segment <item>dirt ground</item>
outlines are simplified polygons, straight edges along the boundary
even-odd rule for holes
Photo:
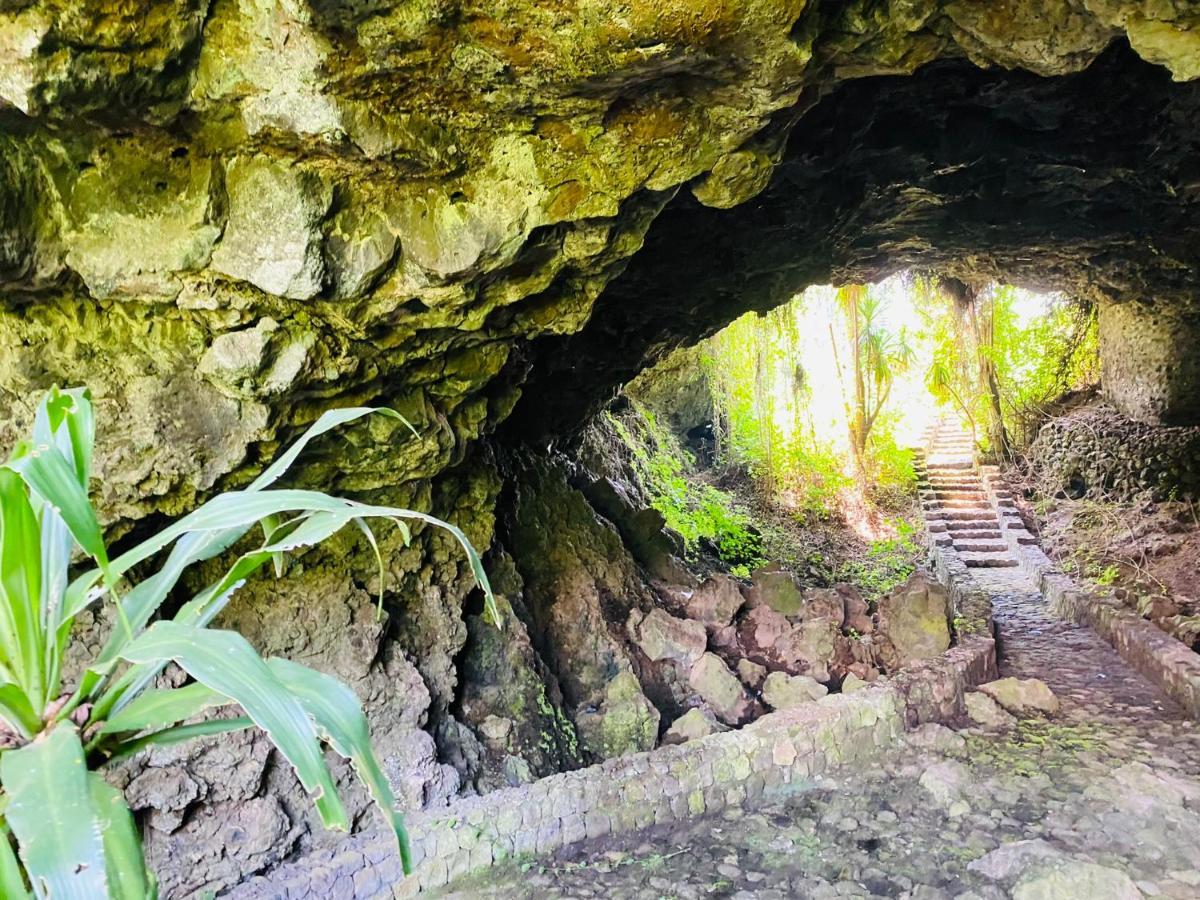
[[[1192,501],[1113,501],[1041,496],[1034,486],[1013,477],[1012,486],[1027,526],[1040,537],[1045,552],[1068,572],[1098,589],[1109,592],[1194,649],[1200,650],[1200,506]]]

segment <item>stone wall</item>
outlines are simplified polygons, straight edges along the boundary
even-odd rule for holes
[[[335,896],[358,900],[414,895],[512,856],[547,853],[580,840],[686,818],[805,790],[831,768],[864,762],[897,740],[906,728],[962,713],[964,691],[995,676],[995,647],[990,636],[972,635],[941,657],[912,668],[891,681],[764,716],[745,728],[617,759],[579,771],[549,777],[528,786],[457,801],[446,809],[410,817],[415,873],[404,880],[392,840],[376,833],[349,839],[337,847],[307,857],[228,892],[229,900],[307,900]]]
[[[1060,489],[1072,497],[1105,496],[1124,499],[1145,491],[1157,499],[1200,496],[1200,427],[1176,427],[1148,424],[1131,419],[1104,404],[1080,408],[1044,424],[1028,452],[1038,476],[1046,481],[1051,493]]]
[[[1122,302],[1099,304],[1099,334],[1103,392],[1116,409],[1131,419],[1151,424],[1200,425],[1200,355],[1195,352],[1200,336],[1200,308],[1164,303]]]

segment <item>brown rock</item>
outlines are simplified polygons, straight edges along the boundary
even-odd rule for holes
[[[780,666],[791,674],[808,674],[822,682],[830,680],[830,666],[835,657],[838,639],[841,635],[839,625],[830,619],[814,619],[792,627],[775,642],[774,655]]]
[[[687,617],[704,623],[712,629],[729,625],[745,602],[740,586],[736,580],[724,574],[714,574],[698,586],[686,603]]]
[[[652,662],[672,661],[684,668],[690,668],[705,651],[707,640],[706,630],[701,623],[675,617],[658,608],[644,615],[638,610],[632,611],[627,626],[633,639]]]
[[[905,584],[879,602],[879,629],[891,646],[886,656],[890,667],[895,668],[915,661],[933,658],[946,650],[950,645],[949,617],[950,607],[949,595],[943,586],[929,579],[923,572],[915,572]]]
[[[744,613],[737,623],[737,643],[745,656],[755,662],[769,666],[777,660],[776,642],[791,630],[792,626],[785,617],[768,606],[762,605],[752,608]]]
[[[780,569],[758,569],[753,573],[751,586],[747,591],[747,601],[754,606],[765,606],[786,617],[798,616],[804,607],[805,599],[800,588],[791,574]]]
[[[663,745],[680,744],[716,733],[729,730],[727,726],[723,725],[710,710],[704,707],[691,709],[675,720],[664,735],[662,741]]]
[[[764,681],[762,690],[763,698],[767,705],[776,710],[785,709],[818,700],[828,694],[828,689],[811,677],[803,675],[791,675],[781,672],[772,672]]]
[[[763,666],[744,658],[737,661],[736,669],[737,673],[743,683],[750,689],[756,691],[761,688],[764,680],[767,676],[768,670]]]
[[[819,618],[823,618],[835,621],[840,627],[844,618],[844,599],[840,592],[833,588],[811,588],[803,592],[803,605],[800,612],[801,618],[806,621]]]
[[[1037,679],[1021,679],[1010,677],[981,685],[979,691],[991,698],[1004,709],[1015,715],[1026,716],[1037,713],[1054,714],[1059,710],[1059,701],[1045,683]]]

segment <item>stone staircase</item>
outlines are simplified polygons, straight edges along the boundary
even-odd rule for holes
[[[1022,527],[1010,494],[996,496],[996,507],[990,502],[974,458],[974,440],[957,419],[944,416],[933,425],[930,431],[924,463],[918,467],[919,492],[929,532],[936,545],[953,549],[968,568],[985,569],[1018,567],[1019,563],[1010,551],[1002,531],[1005,527]]]

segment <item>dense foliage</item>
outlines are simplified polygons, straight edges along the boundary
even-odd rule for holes
[[[983,449],[1002,453],[1028,445],[1059,397],[1098,383],[1098,340],[1095,310],[1088,304],[1055,294],[1032,295],[1008,285],[989,284],[966,294],[945,289],[944,283],[929,279],[915,279],[915,296],[926,319],[933,352],[926,380],[932,395],[959,411],[972,426]]]
[[[686,553],[693,558],[704,549],[719,559],[736,574],[746,575],[764,560],[762,539],[748,516],[729,493],[703,481],[697,476],[695,460],[668,429],[661,425],[651,411],[631,400],[628,409],[620,414],[607,414],[618,435],[631,452],[632,462],[638,478],[649,494],[652,505],[663,515],[667,526],[683,537]]]
[[[349,830],[350,824],[322,752],[325,745],[350,761],[395,834],[405,872],[411,868],[404,826],[387,779],[370,746],[367,722],[352,690],[331,677],[280,658],[262,659],[241,635],[208,627],[247,578],[270,562],[280,574],[284,554],[317,543],[352,523],[376,546],[367,519],[388,518],[408,540],[409,520],[447,528],[461,543],[486,594],[489,614],[498,623],[495,603],[476,552],[459,529],[416,511],[358,503],[307,490],[272,489],[309,441],[332,428],[373,413],[396,416],[392,411],[357,408],[327,413],[247,488],[218,495],[179,521],[115,556],[109,555],[90,495],[95,416],[86,390],[52,391],[38,407],[31,439],[18,445],[0,471],[0,890],[3,898],[147,898],[155,895],[154,877],[144,865],[137,829],[122,795],[96,771],[143,749],[258,726],[293,767],[327,828]],[[110,605],[115,623],[102,649],[74,685],[63,685],[62,664],[74,621],[83,610],[98,602]],[[224,575],[166,617],[162,608],[188,566],[247,546],[254,528],[261,529],[262,539],[236,557]],[[158,675],[172,663],[192,679],[181,687],[160,686]],[[160,567],[134,582],[131,574],[155,559]],[[72,561],[87,560],[72,579]]]

